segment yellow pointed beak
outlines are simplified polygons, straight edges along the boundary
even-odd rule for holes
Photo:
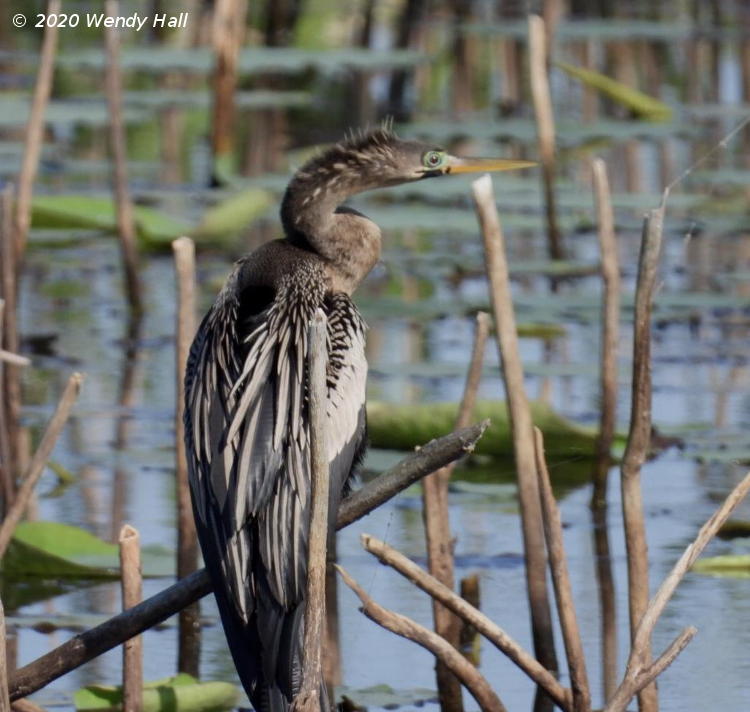
[[[533,161],[492,158],[461,158],[450,156],[446,168],[446,173],[453,174],[480,172],[505,171],[530,168],[536,165]]]

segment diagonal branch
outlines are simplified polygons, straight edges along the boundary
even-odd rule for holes
[[[340,565],[335,566],[347,585],[353,590],[363,603],[361,610],[367,617],[383,627],[422,646],[429,651],[454,674],[469,691],[484,712],[507,712],[505,707],[479,670],[473,665],[445,639],[404,616],[384,608],[372,600]]]

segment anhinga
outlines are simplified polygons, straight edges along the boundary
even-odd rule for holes
[[[454,173],[521,168],[532,164],[522,161],[457,158],[434,146],[399,139],[387,126],[345,139],[305,164],[291,179],[280,209],[285,237],[265,244],[239,261],[200,326],[189,356],[186,380],[186,442],[195,520],[206,566],[210,572],[225,632],[241,680],[255,708],[263,712],[287,711],[299,685],[310,496],[309,424],[306,398],[307,331],[313,313],[321,307],[327,316],[329,360],[327,370],[328,404],[327,448],[330,464],[330,510],[333,522],[343,493],[365,450],[365,325],[350,296],[380,258],[381,232],[375,223],[357,211],[341,205],[350,196],[370,189]],[[325,686],[321,684],[321,699],[325,710]]]

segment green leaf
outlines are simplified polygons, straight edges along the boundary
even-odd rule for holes
[[[175,677],[145,684],[143,695],[143,712],[205,712],[209,710],[218,710],[229,709],[235,705],[240,695],[235,685],[225,682],[199,682],[189,675],[180,674]],[[118,686],[91,685],[80,689],[73,694],[75,708],[82,711],[107,710],[122,707],[122,688]]]
[[[116,545],[102,540],[80,528],[56,522],[36,521],[19,523],[2,562],[3,575],[10,577],[25,578],[31,576],[54,578],[119,578],[119,553]],[[141,552],[143,576],[161,576],[172,575],[174,568],[174,556],[163,547],[144,547]]]
[[[555,62],[555,65],[571,76],[578,79],[588,86],[601,92],[613,100],[627,107],[637,116],[650,121],[663,122],[671,120],[672,116],[672,109],[663,102],[648,95],[636,89],[627,86],[598,72],[574,66],[564,62]]]
[[[723,555],[719,556],[702,558],[695,562],[692,569],[695,572],[703,574],[727,576],[742,578],[750,578],[750,555]]]
[[[409,450],[452,431],[458,408],[456,403],[427,403],[415,405],[395,405],[370,401],[367,408],[368,434],[373,447],[394,450]],[[596,434],[595,429],[583,427],[562,417],[547,406],[539,402],[531,404],[533,421],[543,432],[545,439],[545,449],[549,456],[580,456],[593,457]],[[497,457],[512,457],[513,447],[506,406],[503,401],[481,401],[477,405],[472,416],[473,423],[488,417],[491,421],[489,432],[479,441],[475,453]]]
[[[248,226],[267,211],[273,198],[270,193],[264,190],[256,188],[248,188],[227,198],[205,212],[199,224],[190,234],[199,240],[218,240],[227,236],[236,234]]]
[[[114,201],[110,198],[68,194],[36,196],[32,202],[32,227],[37,228],[64,228],[99,229],[114,232],[117,228]],[[137,233],[145,246],[159,246],[181,235],[189,233],[189,226],[181,221],[151,208],[143,206],[135,206],[134,211]]]

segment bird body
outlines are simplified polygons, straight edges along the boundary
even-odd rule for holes
[[[186,448],[196,526],[230,648],[242,683],[255,708],[264,712],[286,712],[299,688],[311,496],[308,397],[308,329],[313,315],[320,307],[327,317],[327,408],[326,449],[330,466],[329,533],[333,528],[339,503],[363,455],[365,444],[365,324],[350,296],[380,257],[381,235],[378,226],[362,214],[341,205],[350,195],[369,189],[461,170],[466,162],[423,144],[400,140],[386,127],[345,140],[304,165],[291,179],[280,208],[285,238],[267,243],[239,261],[198,330],[187,363],[185,391]],[[327,705],[325,689],[321,682],[322,709]]]

